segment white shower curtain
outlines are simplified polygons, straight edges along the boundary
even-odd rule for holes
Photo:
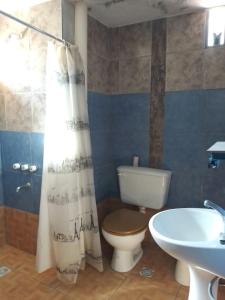
[[[39,273],[53,266],[57,268],[58,277],[65,282],[75,284],[79,270],[84,268],[86,262],[92,265],[99,271],[103,271],[102,259],[93,180],[93,175],[87,105],[87,95],[85,87],[85,76],[82,61],[76,46],[58,46],[49,42],[48,49],[47,65],[46,108],[46,124],[44,148],[44,156],[42,186],[39,222],[37,253],[37,268]]]

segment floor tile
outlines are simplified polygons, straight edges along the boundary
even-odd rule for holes
[[[35,269],[35,256],[7,245],[0,247],[0,264],[9,267],[12,271],[0,279],[0,300],[85,300],[188,300],[188,288],[180,285],[174,279],[174,270],[176,261],[171,257],[165,253],[153,242],[149,242],[143,244],[144,253],[142,258],[131,272],[119,273],[112,270],[110,266],[110,259],[104,259],[104,265],[105,267],[104,272],[100,273],[88,265],[85,270],[80,272],[76,286],[66,285],[60,282],[57,278],[55,270],[51,269],[43,273],[38,274]],[[143,266],[154,269],[153,277],[149,278],[141,277],[139,273]],[[225,286],[220,286],[218,300],[225,300]]]

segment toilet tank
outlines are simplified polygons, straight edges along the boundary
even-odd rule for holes
[[[139,167],[125,166],[121,166],[117,169],[118,171],[120,190],[121,201],[125,203],[132,204],[137,206],[141,206],[154,209],[160,209],[166,204],[171,175],[171,171],[163,170],[149,168]]]

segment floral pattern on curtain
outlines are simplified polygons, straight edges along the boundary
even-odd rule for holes
[[[37,259],[37,270],[41,272],[55,265],[60,280],[69,283],[75,283],[79,270],[84,268],[86,261],[99,271],[103,271],[103,267],[94,188],[89,125],[87,106],[87,94],[85,86],[85,76],[82,62],[77,46],[58,46],[49,42],[48,48],[47,69],[46,122],[42,186],[38,236]]]

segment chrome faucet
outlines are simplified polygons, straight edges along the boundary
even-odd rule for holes
[[[16,189],[17,194],[19,192],[20,192],[21,189],[27,189],[31,188],[31,184],[32,183],[28,182],[24,185],[20,186],[19,185]]]
[[[204,206],[208,208],[214,209],[220,214],[223,219],[224,225],[224,232],[221,232],[220,235],[220,243],[225,245],[225,210],[221,207],[219,206],[215,203],[208,200],[205,200],[204,202]]]

